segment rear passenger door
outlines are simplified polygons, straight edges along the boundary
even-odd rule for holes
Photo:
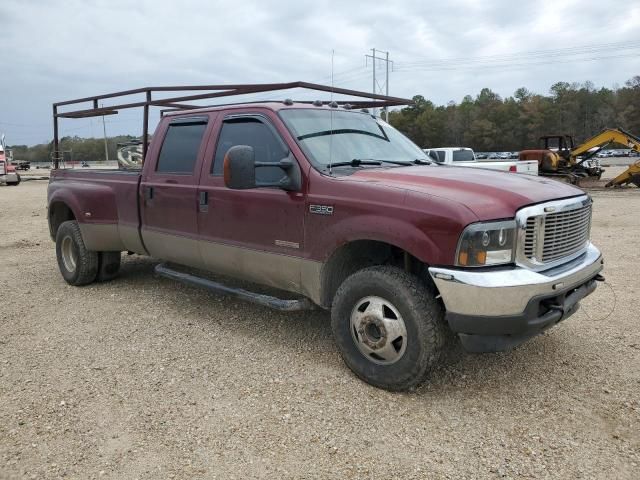
[[[141,233],[146,248],[151,256],[190,266],[200,266],[201,261],[197,241],[198,202],[197,195],[201,167],[205,149],[213,121],[210,114],[185,117],[178,117],[164,124],[164,129],[155,134],[163,137],[162,142],[155,142],[147,157],[153,164],[145,166],[141,182],[141,197],[140,201],[142,222]]]

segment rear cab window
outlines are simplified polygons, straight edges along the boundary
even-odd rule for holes
[[[473,151],[469,149],[459,149],[455,151],[454,149],[452,158],[453,162],[472,162],[475,160]]]
[[[207,125],[208,117],[191,117],[174,120],[170,123],[162,144],[156,167],[156,173],[179,174],[192,174],[197,161],[203,138]]]

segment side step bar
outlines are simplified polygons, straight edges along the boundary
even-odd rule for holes
[[[231,287],[225,285],[205,278],[171,269],[165,264],[158,264],[155,268],[155,273],[160,276],[181,282],[187,284],[205,288],[214,292],[231,295],[241,299],[274,309],[282,311],[295,311],[310,310],[314,309],[314,305],[309,299],[305,298],[297,300],[290,300],[280,299],[272,296],[251,292],[243,289]]]

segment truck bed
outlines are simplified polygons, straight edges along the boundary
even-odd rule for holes
[[[474,166],[478,168],[485,168],[495,170],[510,171],[510,168],[515,165],[517,174],[518,173],[533,175],[538,175],[538,161],[501,160],[496,161],[484,161],[468,162],[468,166]]]
[[[51,171],[48,203],[52,212],[55,202],[62,202],[70,207],[74,218],[79,221],[88,248],[99,251],[112,250],[127,250],[139,253],[145,253],[140,234],[139,187],[142,172],[134,170],[72,169],[55,169]]]

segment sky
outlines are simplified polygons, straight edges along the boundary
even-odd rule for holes
[[[522,86],[536,93],[547,94],[551,85],[559,81],[576,82],[592,81],[596,87],[617,87],[640,72],[640,0],[575,0],[455,0],[441,1],[417,0],[373,1],[283,0],[134,1],[110,0],[0,0],[0,39],[2,71],[0,78],[0,134],[5,132],[8,145],[44,143],[52,139],[51,103],[58,101],[147,86],[305,81],[331,84],[332,62],[335,86],[372,91],[373,65],[365,57],[373,48],[388,52],[394,65],[389,77],[389,95],[409,98],[419,94],[435,103],[460,102],[467,93],[476,96],[484,86],[506,97]],[[105,118],[106,135],[141,134],[141,112],[131,110]],[[61,135],[103,136],[102,117],[91,119],[61,121]],[[293,91],[262,95],[270,99],[297,98]],[[377,78],[384,80],[385,63],[376,62]]]

